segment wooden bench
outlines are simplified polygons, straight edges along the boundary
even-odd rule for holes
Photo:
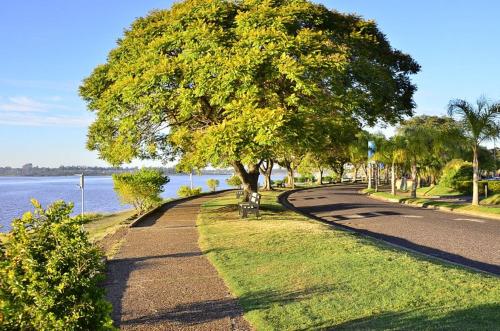
[[[244,194],[244,190],[237,190],[236,193],[236,197],[237,199],[241,198]]]
[[[239,204],[239,213],[242,218],[246,218],[248,215],[248,213],[253,213],[257,216],[255,217],[260,217],[259,211],[261,195],[257,193],[252,193],[248,202],[243,202]]]

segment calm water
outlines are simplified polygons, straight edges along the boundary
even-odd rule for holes
[[[72,176],[70,177],[0,177],[0,227],[0,232],[8,231],[11,220],[21,216],[25,212],[33,209],[30,201],[31,197],[37,199],[44,207],[54,201],[61,199],[75,203],[75,214],[81,210],[81,193],[78,185],[80,177]],[[114,212],[132,208],[129,206],[120,204],[113,189],[112,177],[108,176],[90,176],[85,178],[85,210],[89,212]],[[181,185],[190,185],[189,175],[171,175],[169,184],[165,185],[162,197],[167,198],[177,198],[176,192]],[[193,175],[193,185],[203,187],[203,191],[208,191],[206,181],[211,178],[219,179],[220,185],[218,189],[229,188],[225,182],[229,175],[203,175],[199,176]]]

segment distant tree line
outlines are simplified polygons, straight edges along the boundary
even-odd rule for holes
[[[8,167],[0,167],[0,176],[71,176],[75,174],[83,173],[88,176],[109,176],[115,174],[125,173],[137,171],[138,167],[102,167],[80,166],[62,166],[55,168],[34,166],[30,163],[27,163],[20,168]],[[199,173],[208,175],[215,174],[231,174],[232,172],[226,169],[204,169]],[[155,169],[162,170],[163,173],[171,175],[178,174],[175,168],[165,167],[160,167]]]

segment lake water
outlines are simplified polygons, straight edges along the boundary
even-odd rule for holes
[[[52,202],[60,199],[73,202],[75,214],[81,211],[81,192],[79,188],[79,176],[63,177],[0,177],[0,232],[5,232],[9,230],[9,225],[12,219],[22,216],[24,212],[33,210],[30,200],[35,197],[45,207]],[[105,213],[114,212],[132,208],[126,205],[121,205],[113,189],[112,177],[108,176],[90,176],[85,178],[85,212],[101,212]],[[167,198],[177,198],[176,192],[181,185],[190,185],[189,175],[171,175],[170,182],[165,185],[162,197]],[[204,192],[209,190],[205,182],[211,178],[219,179],[220,185],[218,189],[229,188],[225,181],[230,175],[193,175],[193,187],[202,186]]]

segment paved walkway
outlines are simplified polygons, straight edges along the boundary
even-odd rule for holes
[[[124,242],[115,258],[109,262],[107,286],[108,299],[113,303],[113,319],[120,328],[126,330],[251,330],[250,325],[242,318],[242,311],[237,302],[232,296],[212,265],[201,252],[198,243],[198,232],[195,223],[201,204],[214,196],[198,198],[167,207],[152,215],[133,228],[129,229]]]
[[[357,193],[364,186],[356,185],[337,185],[339,186],[317,188],[299,191],[290,195],[288,201],[300,210],[321,220],[354,230],[373,237],[447,260],[500,275],[500,221],[471,216],[436,211],[423,208],[418,208],[375,200]]]

